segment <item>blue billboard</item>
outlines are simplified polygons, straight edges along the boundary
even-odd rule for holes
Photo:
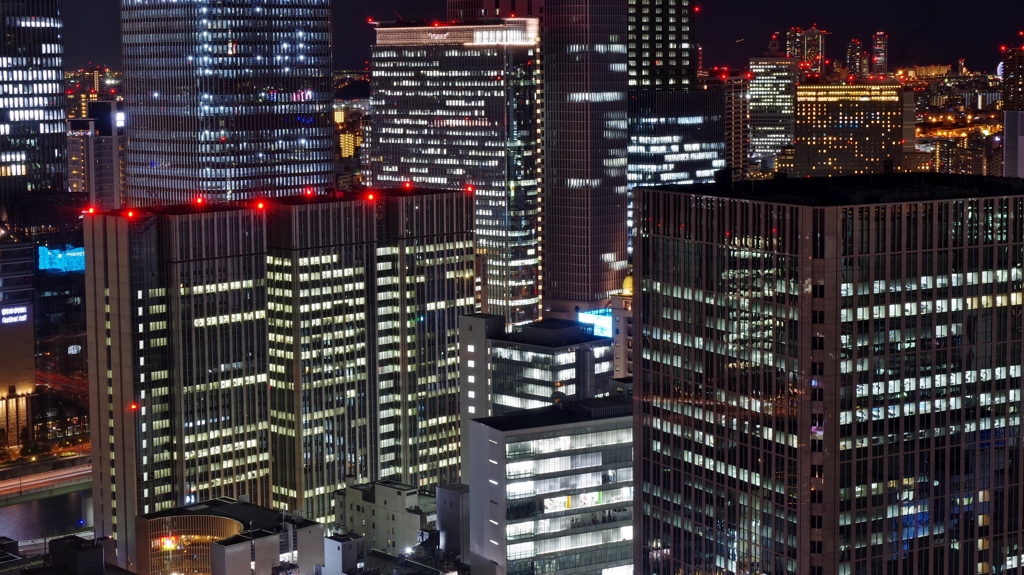
[[[38,249],[38,270],[50,270],[64,272],[85,272],[85,253],[84,248],[73,248],[69,246],[64,249],[51,249],[40,246]]]
[[[613,337],[613,318],[611,309],[606,308],[592,311],[582,312],[578,313],[578,322],[592,324],[594,327],[594,335],[600,337]]]

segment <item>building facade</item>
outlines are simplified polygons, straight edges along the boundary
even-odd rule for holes
[[[109,211],[121,208],[126,177],[126,140],[124,132],[125,116],[117,101],[88,102],[86,119],[68,119],[67,150],[67,171],[68,189],[71,193],[83,195],[91,208],[98,211]]]
[[[750,135],[750,154],[752,159],[765,169],[774,169],[775,159],[783,147],[792,145],[795,137],[796,117],[796,89],[799,79],[799,62],[793,58],[769,56],[750,58],[749,65],[752,76],[749,87]]]
[[[820,29],[815,26],[806,30],[795,26],[786,32],[786,57],[799,59],[801,70],[818,74],[826,73],[825,64],[825,36],[829,33]]]
[[[882,75],[888,74],[888,65],[889,55],[888,44],[889,40],[888,35],[884,32],[876,32],[872,38],[871,74]]]
[[[1024,45],[1019,48],[1012,48],[1002,51],[1003,62],[1002,101],[1004,113],[1003,175],[1009,177],[1024,178]]]
[[[790,178],[841,176],[893,172],[901,166],[904,147],[904,132],[905,112],[902,86],[897,82],[857,81],[849,84],[800,83],[796,89],[796,121],[794,166],[777,169],[787,171]]]
[[[250,8],[189,2],[171,3],[138,2],[124,3],[121,11],[125,102],[130,112],[126,125],[132,144],[128,153],[128,195],[134,205],[188,203],[199,193],[214,201],[297,195],[309,188],[319,191],[333,187],[333,160],[331,106],[333,100],[330,4],[328,0],[272,0]]]
[[[4,40],[0,45],[0,102],[0,210],[0,221],[9,221],[11,216],[5,213],[9,197],[43,191],[65,192],[65,108],[63,82],[63,66],[62,17],[60,0],[19,0],[0,4],[0,35]]]
[[[272,443],[274,451],[273,495],[276,506],[302,510],[307,515],[330,524],[336,492],[348,485],[379,480],[396,480],[423,488],[456,481],[459,475],[458,384],[459,315],[473,313],[473,196],[464,192],[377,190],[360,194],[285,198],[268,205],[268,262]]]
[[[628,50],[629,90],[677,90],[695,87],[699,63],[698,50],[696,40],[696,17],[699,10],[690,0],[671,0],[653,3],[640,0],[628,0]]]
[[[540,318],[540,256],[539,235],[541,146],[539,23],[536,19],[481,20],[471,24],[452,23],[379,25],[372,56],[373,78],[371,83],[373,120],[368,131],[364,173],[368,185],[383,187],[419,186],[472,192],[475,196],[476,273],[480,280],[482,311],[505,316],[509,326],[527,323]]]
[[[613,370],[612,341],[611,334],[596,335],[594,325],[566,320],[548,319],[506,333],[501,322],[486,314],[474,314],[460,319],[461,363],[461,400],[460,405],[462,422],[473,418],[501,415],[518,409],[531,409],[548,406],[562,399],[590,398],[609,394]]]
[[[1022,495],[1018,434],[1024,268],[1024,185],[1009,180],[915,175],[759,182],[754,186],[640,190],[641,227],[636,259],[642,292],[635,314],[644,342],[635,421],[638,450],[636,461],[637,571],[655,575],[705,572],[822,574],[923,572],[949,574],[1014,572],[1020,568],[1020,507],[1012,503]]]
[[[447,20],[452,21],[471,21],[492,18],[535,18],[542,19],[544,14],[544,0],[447,0]]]
[[[542,214],[544,315],[573,320],[578,311],[604,307],[627,273],[627,143],[627,6],[614,0],[546,0],[542,42],[545,51],[544,68],[544,197]]]
[[[22,443],[22,427],[31,432],[32,424],[29,396],[35,393],[36,382],[33,280],[34,264],[33,243],[6,233],[0,235],[0,365],[5,366],[0,372],[0,440],[5,451]]]
[[[470,551],[467,559],[474,574],[497,575],[544,573],[623,575],[633,574],[633,440],[631,399],[606,398],[568,403],[469,422],[472,431],[467,447],[467,464],[474,466],[470,488]]]
[[[349,486],[338,499],[337,521],[344,533],[363,536],[371,549],[383,550],[394,555],[408,553],[425,540],[429,532],[437,529],[437,498],[420,492],[416,487],[389,480],[383,480],[378,482]]]
[[[97,536],[114,538],[117,564],[130,569],[137,564],[133,527],[134,517],[218,497],[248,497],[255,504],[270,505],[270,491],[265,218],[255,206],[232,206],[195,203],[170,207],[132,208],[85,217],[87,340],[94,467],[94,520]]]

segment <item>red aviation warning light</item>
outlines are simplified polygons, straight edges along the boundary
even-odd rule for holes
[[[412,182],[408,181],[405,181],[403,184],[403,189],[407,190],[411,190],[412,186]]]
[[[128,218],[133,218],[134,216],[135,215],[133,211],[128,211],[126,215],[127,215]]]
[[[309,187],[308,187],[304,189],[304,195],[308,197],[309,196],[313,196],[314,192],[313,188]]]
[[[204,200],[202,196],[198,196],[194,199],[196,205],[202,205],[204,202]]]
[[[466,188],[466,192],[469,194],[473,194],[475,191],[475,187],[472,185],[467,185]]]
[[[265,206],[264,202],[261,201],[256,204],[257,209],[262,210],[266,207]]]
[[[133,412],[134,411],[138,410],[138,404],[133,402],[133,403],[130,404],[130,408]]]
[[[367,199],[370,201],[374,201],[375,197],[375,196],[372,192],[367,195]]]

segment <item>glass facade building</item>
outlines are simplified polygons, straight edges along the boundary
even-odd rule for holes
[[[244,206],[186,204],[168,207],[130,208],[85,218],[87,338],[93,454],[95,525],[97,534],[114,538],[117,564],[130,568],[135,564],[134,517],[212,498],[248,495],[254,504],[270,505],[270,484],[265,219],[259,210]]]
[[[542,38],[544,50],[544,194],[542,215],[544,294],[545,315],[573,320],[576,312],[603,307],[620,288],[627,271],[627,112],[627,7],[623,2],[612,0],[546,0]]]
[[[199,194],[215,201],[302,194],[307,187],[319,191],[333,187],[332,74],[330,2],[326,0],[274,0],[248,4],[187,1],[170,3],[154,0],[122,3],[122,41],[125,77],[123,91],[128,114],[127,129],[131,144],[128,154],[128,196],[134,205],[186,203]]]
[[[628,575],[633,573],[633,455],[632,400],[623,398],[603,398],[574,402],[469,422],[471,432],[467,447],[467,465],[475,466],[470,481],[470,527],[472,535],[468,557],[474,575],[531,575],[537,573]]]
[[[735,187],[641,189],[637,262],[642,291],[635,313],[644,343],[635,423],[637,442],[637,572],[659,575],[702,572],[843,575],[865,573],[1018,573],[1021,567],[1021,350],[1024,273],[1024,186],[1014,181],[964,177],[903,175],[764,182]]]
[[[65,192],[65,107],[62,70],[63,65],[62,18],[59,0],[5,0],[0,6],[0,53],[0,212],[0,221],[10,221],[11,216],[4,209],[12,196],[41,191]]]
[[[536,19],[506,19],[464,24],[399,24],[379,26],[372,56],[373,76],[371,85],[373,120],[368,129],[363,172],[368,185],[381,187],[422,186],[436,189],[469,190],[475,195],[476,274],[480,282],[482,311],[505,316],[509,326],[527,323],[540,318],[540,251],[538,235],[540,200],[541,135],[539,25]]]
[[[878,75],[884,75],[888,73],[888,44],[889,40],[888,35],[884,32],[876,32],[872,38],[872,50],[871,73]]]
[[[795,137],[796,117],[796,88],[799,78],[799,62],[793,58],[765,56],[750,59],[749,64],[752,75],[749,86],[750,134],[750,157],[763,168],[774,169],[776,157],[784,146],[792,146]]]
[[[1003,175],[1007,177],[1024,177],[1024,46],[1003,51],[1002,67],[1003,71],[1002,96],[1004,115]]]

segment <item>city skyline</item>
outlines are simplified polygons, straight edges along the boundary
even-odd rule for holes
[[[705,65],[744,66],[749,57],[762,55],[773,32],[783,32],[793,26],[808,28],[815,24],[832,33],[826,42],[826,55],[831,59],[845,57],[845,44],[855,37],[870,46],[870,36],[881,29],[888,33],[892,69],[909,65],[954,64],[960,58],[965,58],[969,69],[994,72],[999,60],[999,45],[1017,36],[1024,18],[1024,5],[1003,0],[989,6],[1000,16],[971,28],[965,27],[963,14],[947,3],[893,3],[882,0],[865,0],[855,12],[838,4],[834,7],[808,1],[789,3],[769,11],[756,0],[731,0],[728,4],[696,2],[702,7],[700,25]],[[365,19],[393,20],[446,19],[446,0],[391,0],[385,3],[368,0],[333,1],[335,68],[360,68],[368,61],[374,32]],[[91,62],[120,68],[119,27],[119,2],[115,0],[98,0],[94,2],[65,2],[66,21],[78,23],[65,29],[66,65],[70,70]],[[932,42],[928,36],[951,31],[952,41]],[[748,13],[750,18],[737,18]]]

